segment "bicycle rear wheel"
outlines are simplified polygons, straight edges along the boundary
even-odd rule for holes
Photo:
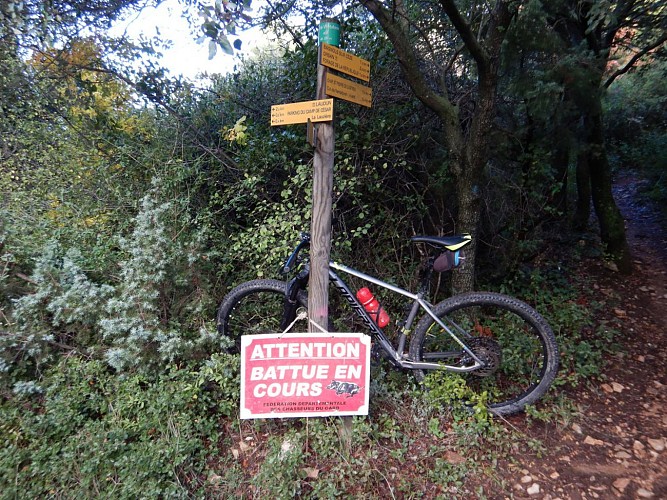
[[[242,335],[246,335],[281,332],[280,324],[283,317],[284,305],[287,284],[282,281],[270,279],[259,279],[243,283],[229,292],[222,301],[217,314],[217,328],[219,333],[233,340],[235,345],[233,352],[240,352],[240,339]],[[297,321],[290,331],[297,332],[307,332],[307,321]],[[307,308],[307,296],[305,292],[300,292],[297,298],[299,307]]]
[[[533,404],[543,396],[555,378],[558,367],[558,350],[552,330],[542,316],[525,303],[512,297],[490,292],[473,292],[452,297],[436,305],[433,310],[439,319],[485,363],[484,367],[471,372],[455,374],[441,370],[415,370],[416,378],[432,388],[444,382],[443,377],[454,376],[462,377],[467,387],[476,394],[475,399],[485,401],[489,412],[498,415],[510,415],[522,411],[526,405]],[[454,366],[473,366],[474,361],[432,317],[426,316],[418,324],[410,346],[411,357],[416,360],[442,363]]]

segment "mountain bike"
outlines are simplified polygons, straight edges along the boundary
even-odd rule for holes
[[[443,236],[413,236],[412,242],[426,245],[430,250],[421,268],[418,291],[414,293],[334,261],[329,264],[330,283],[370,334],[373,341],[373,352],[381,355],[397,368],[412,371],[419,382],[430,388],[439,383],[438,375],[444,371],[455,372],[464,378],[467,387],[485,401],[489,412],[498,415],[509,415],[520,412],[543,396],[555,378],[559,361],[558,349],[552,329],[541,315],[526,303],[513,297],[493,292],[470,292],[452,296],[434,305],[426,300],[434,274],[451,270],[465,262],[464,249],[472,240],[470,235]],[[241,335],[282,332],[295,327],[298,312],[307,311],[307,288],[310,268],[307,251],[310,245],[310,235],[302,232],[300,241],[281,269],[281,274],[288,275],[293,271],[297,273],[291,280],[257,279],[238,285],[225,296],[218,310],[217,325],[219,333],[233,340],[238,351]],[[343,273],[391,293],[400,295],[407,304],[405,318],[393,324],[396,335],[395,344],[378,324],[380,310],[368,312],[339,273]],[[334,331],[337,313],[329,311],[330,331]]]

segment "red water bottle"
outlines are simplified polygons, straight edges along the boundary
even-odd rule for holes
[[[371,292],[367,287],[357,290],[356,296],[365,309],[380,328],[384,328],[390,322],[390,318],[384,309],[380,305]]]

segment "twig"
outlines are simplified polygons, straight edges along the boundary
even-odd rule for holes
[[[15,276],[23,280],[32,284],[36,285],[39,283],[38,282],[29,277],[22,273],[15,273]]]

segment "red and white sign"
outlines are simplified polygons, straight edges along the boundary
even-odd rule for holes
[[[240,419],[262,418],[367,415],[369,402],[370,362],[370,337],[360,333],[286,333],[243,336],[241,344],[241,398]]]

